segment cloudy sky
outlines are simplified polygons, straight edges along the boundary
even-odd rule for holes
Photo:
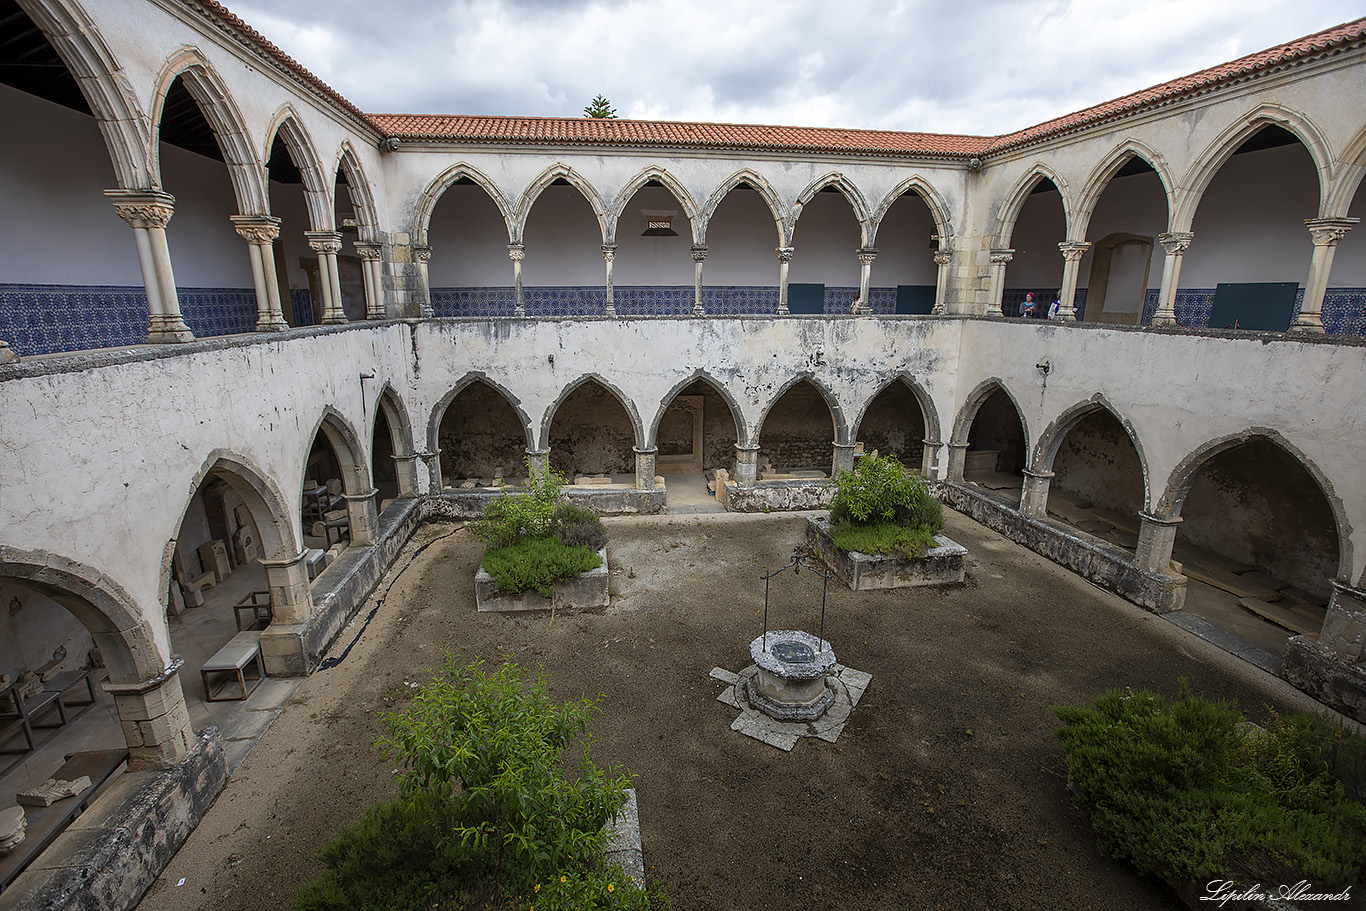
[[[622,118],[847,127],[993,135],[1005,133],[1366,15],[1366,1],[1315,0],[766,0],[286,0],[224,0],[233,11],[363,110],[375,113],[433,113],[577,116],[596,93],[607,95]]]

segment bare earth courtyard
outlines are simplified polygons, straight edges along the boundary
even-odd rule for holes
[[[140,911],[283,908],[317,868],[310,857],[343,826],[393,794],[392,767],[372,744],[382,731],[376,712],[401,703],[448,649],[462,659],[513,660],[548,674],[552,694],[563,700],[602,695],[594,729],[598,762],[623,765],[636,776],[646,866],[681,909],[1163,909],[1180,907],[1165,888],[1098,854],[1082,815],[1070,806],[1052,706],[1085,702],[1109,687],[1148,687],[1173,696],[1183,676],[1200,695],[1233,699],[1253,717],[1315,704],[1285,684],[947,509],[946,534],[969,549],[968,582],[958,587],[855,594],[832,582],[825,631],[841,662],[873,676],[837,744],[805,738],[788,754],[729,730],[736,711],[715,700],[724,686],[707,675],[714,666],[736,671],[748,664],[748,642],[762,630],[763,570],[783,566],[802,540],[805,515],[664,517],[608,519],[613,605],[598,614],[516,616],[475,613],[473,577],[483,547],[456,525],[422,527],[375,593],[389,598],[357,639],[375,598],[339,638],[332,655],[357,642],[341,664],[308,677],[139,906]],[[770,626],[811,629],[818,623],[820,585],[805,574],[774,588]]]

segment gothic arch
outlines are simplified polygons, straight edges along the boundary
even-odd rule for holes
[[[1318,177],[1320,212],[1324,211],[1332,177],[1331,156],[1328,143],[1319,129],[1307,116],[1279,104],[1263,104],[1228,127],[1205,150],[1190,168],[1183,183],[1184,190],[1170,214],[1172,232],[1189,232],[1205,190],[1218,172],[1242,143],[1267,126],[1278,126],[1294,134],[1309,153]]]
[[[461,178],[468,179],[482,188],[498,208],[504,219],[510,242],[516,237],[520,237],[520,228],[514,228],[517,218],[508,200],[489,178],[477,169],[465,163],[459,163],[445,170],[427,186],[421,194],[415,215],[413,230],[415,244],[427,245],[430,221],[437,203],[446,190]]]
[[[1331,482],[1314,461],[1274,429],[1263,427],[1252,427],[1238,433],[1226,435],[1207,441],[1181,460],[1169,475],[1162,497],[1154,510],[1155,514],[1166,517],[1179,516],[1186,497],[1198,475],[1214,457],[1256,439],[1261,439],[1274,445],[1292,457],[1313,479],[1324,496],[1333,516],[1338,542],[1339,556],[1338,579],[1350,579],[1352,569],[1352,530],[1342,499],[1336,492]]]
[[[596,373],[590,373],[579,377],[563,388],[552,404],[546,409],[541,423],[537,449],[547,449],[549,445],[549,432],[556,412],[570,394],[588,382],[596,382],[609,392],[624,408],[632,425],[636,448],[644,448],[645,432],[637,409],[633,401],[616,386]]]
[[[850,438],[849,427],[838,399],[830,388],[809,371],[803,371],[789,379],[776,390],[762,410],[759,418],[755,425],[755,431],[751,438],[751,443],[758,443],[765,423],[774,406],[786,392],[802,382],[809,382],[819,393],[825,402],[831,413],[835,435],[835,444],[847,444]]]
[[[759,193],[774,218],[779,247],[787,246],[789,239],[783,214],[783,207],[778,195],[767,181],[753,170],[746,168],[738,171],[726,178],[711,195],[704,206],[701,215],[701,226],[698,243],[705,243],[706,229],[716,210],[727,194],[740,184],[745,183]]]
[[[340,170],[346,176],[348,193],[358,222],[358,241],[371,243],[380,242],[377,215],[371,187],[358,157],[349,140],[342,140],[330,177],[329,197],[332,201],[335,216],[335,175]]]
[[[1087,178],[1079,195],[1074,215],[1075,222],[1071,226],[1076,238],[1084,239],[1095,207],[1117,172],[1135,157],[1141,159],[1156,171],[1162,184],[1169,219],[1174,207],[1174,184],[1169,165],[1160,154],[1138,140],[1130,138],[1123,141],[1100,162]]]
[[[929,209],[936,227],[936,232],[941,239],[940,250],[949,249],[949,239],[952,235],[953,229],[948,207],[939,193],[922,176],[916,175],[905,180],[886,195],[871,218],[871,226],[869,244],[875,244],[877,231],[890,208],[908,191],[914,190]]]
[[[625,207],[639,190],[652,180],[657,181],[669,190],[682,207],[689,221],[694,244],[701,243],[699,239],[699,222],[697,205],[690,192],[671,174],[663,168],[651,166],[631,179],[619,192],[612,208],[608,210],[606,219],[607,233],[606,244],[615,244],[619,220],[624,213]]]
[[[149,622],[134,598],[116,582],[94,568],[45,551],[31,551],[0,545],[0,578],[11,581],[54,600],[73,614],[91,634],[105,661],[111,684],[137,684],[169,676],[173,673],[162,658]]]
[[[1342,217],[1347,214],[1358,189],[1366,175],[1366,127],[1363,127],[1345,147],[1336,162],[1337,172],[1322,213],[1323,217]]]
[[[844,175],[836,171],[831,171],[811,183],[799,195],[784,221],[784,229],[789,242],[795,235],[795,228],[804,206],[810,202],[818,192],[829,186],[835,187],[845,198],[850,205],[859,226],[861,247],[871,246],[873,233],[868,204],[862,192]]]
[[[608,235],[607,214],[603,203],[595,188],[573,168],[561,162],[557,162],[539,175],[525,190],[518,205],[512,224],[512,243],[521,243],[524,236],[526,223],[532,208],[542,192],[556,180],[563,179],[578,190],[591,206],[600,229],[604,245]]]
[[[373,487],[368,466],[362,458],[362,453],[366,451],[350,422],[333,406],[327,405],[307,438],[299,463],[298,480],[302,481],[307,470],[308,455],[318,434],[322,433],[332,447],[341,468],[343,487],[346,494],[354,496],[371,493]]]
[[[453,400],[463,391],[475,383],[483,383],[501,395],[513,409],[521,422],[528,450],[536,448],[536,442],[532,435],[532,423],[518,398],[503,386],[489,378],[484,372],[473,371],[461,377],[434,406],[429,416],[427,431],[427,446],[429,451],[434,452],[439,449],[438,439],[441,423],[447,409]]]
[[[909,388],[920,406],[925,425],[925,440],[938,440],[941,430],[939,416],[932,398],[910,372],[899,371],[896,375],[882,384],[863,403],[850,429],[850,440],[857,440],[863,420],[872,404],[884,392],[899,382]]]
[[[677,383],[665,394],[649,427],[645,446],[655,445],[660,423],[673,400],[688,386],[699,380],[704,381],[719,394],[726,403],[729,409],[736,428],[737,440],[740,445],[745,445],[749,437],[748,430],[738,403],[728,389],[705,369],[699,368]]]
[[[998,219],[993,244],[996,249],[1009,249],[1016,221],[1035,186],[1043,179],[1049,180],[1058,190],[1061,197],[1065,226],[1064,238],[1071,237],[1073,210],[1068,194],[1068,183],[1046,164],[1036,163],[1011,191],[1002,207],[998,211]]]
[[[967,443],[968,433],[980,407],[997,389],[1005,394],[1012,404],[1021,423],[1025,438],[1027,451],[1031,436],[1027,419],[1017,399],[999,377],[991,377],[979,383],[966,398],[956,417],[949,442],[963,444]]]
[[[1051,470],[1053,462],[1067,434],[1084,418],[1098,411],[1106,411],[1118,421],[1136,451],[1142,474],[1144,489],[1144,507],[1151,501],[1152,490],[1147,457],[1140,440],[1133,426],[1108,400],[1104,395],[1097,393],[1089,400],[1075,404],[1064,411],[1046,427],[1030,451],[1029,460],[1030,468],[1035,471],[1046,472]]]
[[[155,154],[148,120],[142,113],[130,81],[81,5],[73,0],[19,0],[20,7],[43,33],[76,81],[94,116],[105,142],[119,189],[144,189],[156,186],[155,165],[148,160],[149,148]]]
[[[256,160],[254,148],[243,125],[244,120],[221,79],[196,48],[187,46],[169,56],[156,80],[151,121],[154,126],[149,148],[150,169],[154,175],[154,188],[161,189],[159,150],[160,120],[166,96],[176,78],[183,78],[186,87],[213,130],[227,167],[241,215],[268,215],[269,209],[264,183],[264,160]]]
[[[378,423],[380,412],[384,414],[391,432],[391,437],[399,455],[409,456],[414,454],[414,440],[411,421],[406,407],[392,383],[386,381],[377,398],[369,416],[370,439],[373,439],[375,429]]]
[[[301,174],[305,191],[304,195],[312,231],[333,231],[335,218],[331,204],[332,194],[324,178],[321,164],[314,147],[292,104],[285,103],[276,111],[267,130],[260,160],[264,163],[269,161],[275,137],[279,134],[286,146],[292,161]]]

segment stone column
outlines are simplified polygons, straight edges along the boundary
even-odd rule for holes
[[[927,480],[939,479],[937,471],[939,448],[944,444],[940,441],[927,439],[922,442],[922,457],[921,474]]]
[[[1331,584],[1333,592],[1318,639],[1318,644],[1344,662],[1360,666],[1363,653],[1366,649],[1366,592],[1334,580]]]
[[[366,301],[366,319],[371,320],[383,320],[386,316],[382,288],[382,245],[377,243],[355,242],[354,248],[362,263],[362,271]]]
[[[525,244],[508,244],[508,254],[513,264],[514,286],[515,316],[522,317],[527,316],[524,302],[522,278],[522,265],[525,255]]]
[[[790,312],[788,306],[788,276],[790,263],[794,252],[794,247],[779,247],[774,249],[779,262],[779,297],[777,313],[786,314]]]
[[[832,479],[838,471],[843,470],[852,471],[854,467],[856,445],[852,443],[841,443],[836,440],[833,444],[832,470],[831,475]]]
[[[435,315],[431,302],[431,296],[429,272],[429,264],[432,248],[428,245],[421,245],[413,244],[411,248],[412,259],[417,263],[419,270],[421,293],[419,300],[418,312],[414,315],[419,318],[430,318]]]
[[[735,483],[741,486],[753,486],[757,480],[757,459],[760,447],[756,445],[743,445],[736,443],[735,447],[737,452],[736,462]]]
[[[9,345],[5,340],[0,339],[0,365],[7,364],[18,360],[18,356],[13,351]]]
[[[377,489],[372,488],[357,494],[344,494],[352,544],[364,546],[373,546],[378,539]]]
[[[695,278],[693,316],[704,316],[705,312],[702,300],[703,276],[703,264],[709,248],[704,244],[691,245],[690,252],[695,265]]]
[[[946,471],[946,480],[962,482],[964,479],[965,455],[970,443],[964,442],[956,442],[950,441],[948,445],[949,455]]]
[[[943,315],[947,313],[947,290],[949,278],[949,267],[952,257],[952,252],[942,250],[934,254],[933,259],[937,266],[936,293],[935,302],[931,315]]]
[[[266,570],[274,619],[260,637],[260,650],[267,674],[273,676],[302,676],[310,672],[312,663],[304,641],[307,624],[314,613],[310,584],[305,563],[306,552],[302,551],[297,554],[261,560]]]
[[[866,247],[858,250],[857,254],[860,264],[860,287],[859,294],[850,312],[856,314],[868,314],[873,312],[868,299],[871,266],[876,257],[878,252],[877,248]]]
[[[176,658],[159,673],[148,680],[127,683],[108,681],[102,687],[112,695],[129,752],[129,771],[173,768],[187,755],[197,741],[190,720],[178,674],[182,661]]]
[[[415,456],[422,461],[427,470],[428,480],[428,494],[440,494],[443,490],[442,476],[439,458],[441,450],[436,449],[431,451],[421,451],[415,452]]]
[[[404,455],[393,455],[395,466],[400,498],[409,498],[417,496],[419,487],[417,479],[416,465],[418,458],[418,453]]]
[[[342,246],[340,233],[325,231],[307,231],[305,235],[311,248],[318,254],[320,288],[323,299],[323,324],[346,324],[348,320],[342,307],[340,283],[337,262],[337,256]]]
[[[1155,326],[1176,326],[1175,302],[1182,259],[1194,236],[1192,232],[1160,233],[1157,238],[1165,252],[1162,281],[1159,294],[1158,305],[1151,324]]]
[[[544,479],[550,471],[550,449],[527,449],[526,453],[528,461],[528,469],[531,477],[535,479]]]
[[[1171,564],[1171,557],[1178,527],[1182,520],[1180,516],[1172,517],[1161,516],[1144,511],[1140,513],[1139,539],[1135,552],[1135,565],[1143,571],[1165,575],[1173,575]]]
[[[1310,231],[1314,246],[1309,276],[1298,316],[1290,327],[1290,331],[1324,333],[1321,318],[1322,305],[1337,244],[1361,219],[1355,218],[1318,218],[1304,220]]]
[[[653,490],[656,486],[656,448],[645,449],[633,447],[636,460],[635,481],[636,488],[640,490]]]
[[[1046,507],[1051,480],[1055,476],[1053,472],[1045,471],[1041,472],[1025,468],[1023,472],[1023,487],[1020,502],[1020,514],[1033,518],[1042,518],[1046,516]]]
[[[117,213],[132,229],[148,301],[150,318],[147,342],[151,344],[183,342],[195,337],[181,315],[165,231],[166,226],[174,211],[174,198],[169,194],[158,191],[132,191],[115,189],[103,191],[113,204]]]
[[[1058,321],[1076,322],[1074,302],[1079,270],[1080,260],[1091,244],[1083,241],[1064,241],[1058,245],[1064,259],[1064,268],[1058,317]]]
[[[613,272],[614,262],[617,245],[601,245],[601,251],[604,259],[606,272],[606,298],[604,314],[610,317],[615,317]]]
[[[239,236],[248,242],[258,306],[258,322],[256,328],[257,332],[282,331],[288,328],[281,309],[272,243],[279,234],[280,219],[262,215],[237,215],[230,218]]]
[[[993,268],[991,297],[986,311],[987,315],[1003,316],[1002,304],[1005,282],[1006,265],[1013,259],[1014,249],[990,250],[990,262]]]

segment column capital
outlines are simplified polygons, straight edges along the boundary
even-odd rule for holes
[[[1013,259],[1014,249],[994,249],[989,252],[990,262],[994,265],[1003,265],[1007,264]]]
[[[780,263],[790,263],[796,248],[789,246],[775,248],[775,253]]]
[[[318,254],[336,254],[340,252],[342,247],[342,236],[339,232],[331,231],[304,231],[305,236],[311,248]]]
[[[1162,233],[1157,236],[1158,241],[1163,247],[1167,255],[1183,255],[1187,250],[1193,240],[1194,236],[1192,232],[1171,232],[1169,233]]]
[[[871,265],[879,252],[877,248],[869,247],[865,247],[856,251],[859,262],[863,265]]]
[[[429,262],[432,251],[432,246],[424,244],[412,244],[410,248],[413,261],[419,264],[425,265]]]
[[[939,266],[946,266],[952,261],[952,252],[942,250],[933,254],[933,261]]]
[[[1165,527],[1172,527],[1181,524],[1184,519],[1180,516],[1162,516],[1154,514],[1145,510],[1139,512],[1139,516],[1142,521]]]
[[[281,223],[281,219],[267,215],[232,215],[230,220],[238,234],[245,240],[252,244],[269,245],[278,237]]]
[[[103,192],[112,202],[118,215],[132,227],[148,229],[157,228],[164,229],[174,212],[175,199],[170,193],[154,190],[138,190],[108,189]]]
[[[1360,222],[1360,218],[1348,217],[1342,218],[1319,218],[1307,219],[1303,222],[1309,230],[1316,246],[1335,246],[1353,227]]]
[[[708,252],[708,246],[705,244],[695,244],[690,247],[690,251],[692,258],[695,263],[700,263],[704,261]]]
[[[1051,471],[1038,471],[1027,468],[1023,468],[1022,475],[1029,478],[1044,480],[1049,480],[1055,477],[1055,473]]]
[[[519,243],[507,245],[508,254],[511,260],[515,263],[519,263],[524,260],[525,252],[525,245]]]
[[[613,263],[618,247],[616,244],[605,244],[600,247],[605,263]]]
[[[1078,261],[1091,246],[1090,242],[1080,241],[1065,241],[1058,244],[1059,249],[1066,261]]]
[[[184,663],[182,658],[176,656],[159,672],[146,680],[124,683],[118,683],[107,681],[101,685],[103,689],[112,695],[138,695],[147,693],[164,685],[169,681],[174,678]]]
[[[382,253],[382,244],[373,242],[365,242],[357,241],[352,244],[358,257],[363,260],[370,261],[377,261],[381,259]]]
[[[657,452],[657,447],[642,448],[633,446],[633,452],[637,455],[655,455]]]

